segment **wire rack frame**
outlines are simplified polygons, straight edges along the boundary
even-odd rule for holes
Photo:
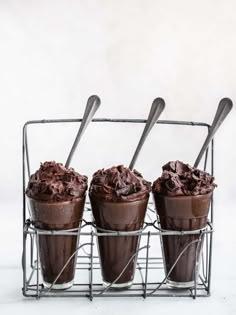
[[[132,232],[112,231],[99,230],[95,225],[92,218],[90,204],[86,201],[85,214],[90,216],[88,220],[83,219],[83,224],[79,229],[59,231],[52,230],[48,231],[40,230],[34,227],[29,218],[27,220],[25,191],[26,187],[26,174],[30,177],[30,162],[27,131],[29,125],[35,124],[62,123],[81,122],[83,119],[54,119],[52,120],[40,120],[28,121],[23,128],[22,153],[23,183],[23,251],[22,258],[23,280],[23,286],[22,291],[24,296],[37,298],[46,297],[86,297],[91,300],[95,297],[141,297],[145,298],[150,297],[191,297],[195,299],[197,297],[209,296],[211,291],[212,242],[213,226],[213,195],[212,197],[208,223],[206,228],[196,231],[165,231],[161,229],[155,213],[154,204],[149,202],[144,226],[141,230]],[[152,250],[152,245],[155,237],[161,237],[167,235],[186,235],[189,234],[199,234],[199,238],[204,237],[204,243],[201,255],[201,269],[197,278],[197,264],[195,264],[195,271],[194,288],[183,290],[169,288],[166,284],[167,274],[160,278],[155,277],[155,281],[149,276],[150,272],[161,270],[163,275],[163,260],[162,255],[157,256]],[[136,271],[139,275],[139,281],[134,280],[132,287],[123,291],[115,291],[108,288],[104,288],[101,281],[94,280],[94,275],[96,272],[100,273],[100,267],[99,258],[95,251],[96,244],[95,243],[96,238],[107,236],[117,237],[124,236],[139,236],[145,241],[143,246],[138,249],[133,258],[137,258]],[[64,291],[48,289],[43,286],[40,276],[39,247],[39,235],[80,235],[80,242],[74,255],[77,255],[76,272],[82,272],[88,275],[87,280],[82,283],[76,280],[72,288]],[[157,124],[206,127],[209,133],[210,125],[201,122],[181,121],[159,120]],[[98,123],[146,123],[145,119],[112,119],[102,118],[91,121]],[[205,171],[208,159],[208,151],[210,151],[210,164],[211,174],[214,175],[214,139],[205,154],[204,167]],[[179,256],[173,266],[178,262]],[[146,255],[140,255],[142,251]],[[180,254],[182,255],[187,248]],[[26,259],[29,255],[29,261]]]

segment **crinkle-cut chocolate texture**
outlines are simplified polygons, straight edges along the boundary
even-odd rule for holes
[[[158,193],[162,195],[173,196],[179,196],[183,195],[190,196],[203,195],[212,192],[217,185],[214,182],[214,177],[207,173],[177,160],[178,161],[171,161],[166,164],[162,167],[163,171],[162,175],[153,183],[152,187],[152,191]]]
[[[94,173],[91,183],[90,187],[89,192],[90,197],[102,199],[108,201],[114,202],[118,202],[135,201],[144,199],[149,197],[149,194],[151,190],[151,183],[145,180],[139,172],[135,170],[131,171],[130,169],[123,166],[122,164],[118,166],[114,166],[108,169],[101,169]]]
[[[86,176],[83,176],[78,173],[72,168],[67,168],[60,163],[56,163],[54,160],[53,161],[41,163],[39,170],[36,171],[35,174],[31,175],[26,192],[27,196],[35,200],[49,202],[71,201],[84,196],[87,189],[87,182],[88,180]]]

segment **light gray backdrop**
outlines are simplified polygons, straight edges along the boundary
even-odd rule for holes
[[[236,2],[232,0],[200,0],[196,1],[182,0],[122,0],[118,1],[98,0],[81,1],[64,0],[56,1],[0,0],[0,106],[1,110],[0,137],[1,152],[0,209],[2,224],[0,243],[3,250],[0,260],[1,265],[19,267],[21,248],[21,146],[22,126],[26,120],[49,118],[78,118],[82,116],[88,96],[97,93],[103,102],[96,117],[146,118],[153,99],[159,95],[166,100],[166,109],[161,118],[169,119],[203,121],[211,123],[220,99],[227,96],[236,102]],[[231,250],[236,244],[232,237],[235,199],[235,167],[236,155],[234,147],[236,114],[234,109],[216,136],[216,153],[215,174],[218,187],[215,192],[216,208],[216,245],[218,249],[220,265],[215,269],[222,282],[214,282],[215,286],[223,289],[218,294],[218,302],[212,305],[220,312],[232,311],[226,301],[232,291],[225,291],[226,280],[233,284],[231,268],[235,257]],[[89,127],[72,163],[76,170],[91,177],[92,173],[99,168],[120,164],[128,165],[142,130],[142,126],[105,125],[97,124]],[[153,180],[160,175],[162,165],[170,160],[179,159],[189,163],[193,163],[204,139],[205,131],[194,127],[179,129],[155,126],[136,165],[137,169],[149,180]],[[30,129],[30,144],[33,172],[39,167],[40,161],[49,160],[65,162],[79,125],[73,124],[69,126],[37,127]],[[21,274],[18,270],[18,286],[9,287],[9,292],[18,291],[21,285]],[[172,309],[165,304],[163,311]],[[15,233],[9,234],[9,225]],[[113,312],[113,304],[108,304]],[[229,273],[224,276],[225,269]],[[181,313],[185,311],[182,305]]]

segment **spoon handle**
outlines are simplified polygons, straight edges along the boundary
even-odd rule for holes
[[[146,124],[139,142],[135,152],[133,156],[132,160],[129,166],[130,170],[132,170],[134,166],[142,147],[146,139],[152,128],[157,121],[158,119],[165,107],[165,103],[163,99],[161,98],[157,98],[153,101],[148,118],[146,122]]]
[[[228,98],[223,98],[220,102],[217,109],[212,125],[208,134],[202,147],[194,164],[194,168],[195,166],[197,168],[202,158],[202,157],[214,136],[216,132],[224,120],[231,110],[233,106],[233,105],[232,101]]]
[[[99,107],[101,102],[99,97],[95,95],[93,95],[89,97],[87,103],[80,127],[72,147],[66,162],[65,167],[69,167],[71,161],[75,151],[82,136],[85,130],[92,119],[95,113]]]

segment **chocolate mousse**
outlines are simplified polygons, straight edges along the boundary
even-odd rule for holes
[[[200,237],[200,230],[205,228],[207,224],[207,219],[212,193],[216,185],[214,182],[214,177],[207,173],[182,162],[178,161],[172,161],[163,166],[163,173],[153,184],[152,188],[157,214],[159,215],[160,225],[163,230],[182,231],[196,231],[196,234],[170,235],[166,235],[162,234],[162,238],[164,262],[168,285],[175,288],[186,288],[193,287],[198,276],[199,266],[199,259],[203,243],[204,235]]]
[[[32,223],[36,228],[44,230],[60,230],[75,229],[79,227],[82,219],[85,199],[85,194],[87,187],[87,177],[75,172],[73,168],[66,168],[61,163],[51,162],[46,162],[40,165],[40,169],[35,172],[30,178],[26,192]],[[39,234],[39,253],[43,280],[43,284],[47,287],[51,287],[54,289],[66,289],[73,285],[73,281],[75,272],[76,259],[76,255],[69,261],[71,257],[77,249],[78,240],[78,236],[74,235],[51,235]],[[68,264],[59,277],[58,276],[62,269],[69,260]]]
[[[140,240],[140,236],[135,235],[131,236],[103,236],[102,234],[107,231],[135,231],[140,230],[143,226],[149,195],[151,188],[151,183],[144,180],[141,174],[135,170],[133,171],[121,165],[104,170],[102,169],[97,171],[93,176],[90,187],[89,193],[93,214],[98,232],[101,233],[98,239],[100,260],[102,272],[103,282],[105,286],[109,286],[114,289],[124,289],[131,286],[134,276],[136,265],[137,256],[136,254],[139,247]]]
[[[120,165],[116,167],[114,166],[108,169],[101,169],[94,173],[91,183],[89,191],[89,195],[96,198],[101,199],[108,201],[114,202],[131,201],[135,201],[146,198],[148,197],[151,190],[151,183],[146,181],[139,172],[135,170],[131,171],[130,169],[123,166],[124,165]]]
[[[214,177],[207,173],[182,162],[178,161],[171,161],[166,164],[162,167],[163,171],[162,175],[153,183],[152,190],[159,194],[169,196],[179,196],[184,195],[188,196],[203,195],[212,192],[216,185],[214,182]]]
[[[57,163],[54,161],[47,162],[41,163],[39,170],[36,171],[35,174],[31,175],[26,192],[27,196],[35,200],[52,202],[65,201],[70,201],[84,196],[87,188],[87,177],[83,176],[78,173],[72,168],[67,168],[60,163]]]

